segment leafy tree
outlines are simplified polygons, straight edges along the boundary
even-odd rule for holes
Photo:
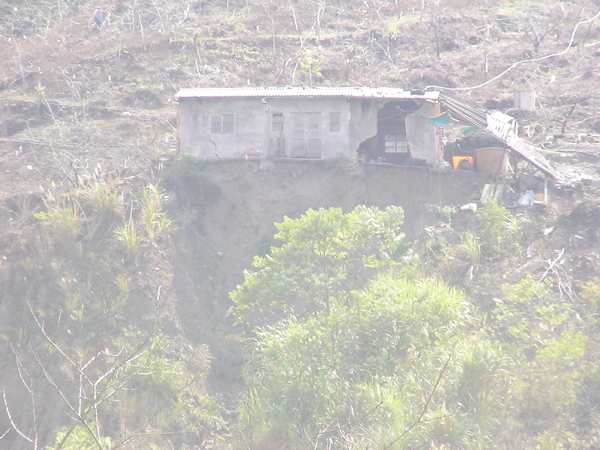
[[[467,332],[476,330],[476,321],[463,294],[437,279],[420,277],[413,272],[411,280],[399,270],[402,210],[396,206],[382,210],[360,206],[346,215],[338,208],[311,210],[297,220],[287,218],[277,226],[281,246],[272,248],[269,256],[255,258],[253,271],[245,272],[245,282],[231,294],[236,305],[231,310],[238,320],[253,327],[252,349],[244,374],[248,387],[240,406],[242,440],[258,448],[292,448],[309,445],[319,448],[340,447],[397,448],[431,445],[461,446],[482,438],[472,429],[473,422],[483,429],[487,426],[486,420],[475,420],[476,415],[498,407],[493,395],[501,379],[504,362],[502,351],[476,332],[471,337]]]
[[[503,286],[505,298],[499,299],[493,312],[497,325],[498,339],[513,359],[513,393],[516,395],[512,405],[517,408],[516,433],[535,434],[546,432],[553,429],[565,429],[565,412],[575,402],[577,383],[580,376],[588,339],[586,335],[572,327],[571,319],[575,317],[571,304],[558,300],[552,295],[550,288],[551,284],[549,280],[538,281],[528,277],[516,284]]]
[[[317,448],[356,446],[372,448],[419,446],[429,442],[438,445],[462,446],[471,439],[470,413],[480,414],[490,399],[501,362],[499,357],[484,340],[476,344],[466,334],[473,321],[468,304],[461,293],[434,279],[414,281],[391,274],[382,274],[368,284],[364,290],[352,291],[350,303],[333,305],[329,314],[325,313],[302,320],[290,318],[273,326],[257,330],[254,348],[244,372],[249,388],[241,409],[244,436],[260,448],[289,448],[311,443]],[[414,432],[405,433],[412,425]],[[455,395],[460,385],[460,396]]]
[[[239,322],[254,325],[262,325],[272,323],[289,315],[302,317],[322,311],[330,311],[335,304],[349,301],[348,293],[353,289],[360,288],[377,270],[397,265],[396,256],[404,236],[401,230],[403,219],[403,209],[391,206],[382,211],[374,207],[359,206],[346,215],[340,208],[309,210],[298,219],[285,218],[283,222],[276,224],[278,231],[274,238],[283,241],[281,246],[271,248],[271,254],[263,257],[256,256],[253,263],[254,270],[244,272],[245,282],[230,294],[235,304],[231,311]]]

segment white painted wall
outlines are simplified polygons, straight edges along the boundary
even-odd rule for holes
[[[422,115],[411,114],[405,119],[407,135],[411,154],[414,158],[423,159],[429,162],[440,160],[443,156],[438,152],[436,126],[432,123],[427,121],[427,117],[435,117],[437,112],[436,105],[432,103],[426,102],[419,109]]]

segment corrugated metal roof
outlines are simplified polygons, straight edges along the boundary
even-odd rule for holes
[[[244,87],[242,88],[191,88],[181,89],[174,97],[179,98],[214,98],[237,97],[279,98],[292,97],[338,97],[361,98],[382,98],[399,99],[414,98],[436,100],[440,93],[436,91],[420,92],[413,92],[400,89],[386,87],[382,88],[358,87],[315,87],[311,88],[293,87]]]
[[[445,94],[441,94],[440,99],[454,116],[458,116],[464,121],[480,129],[488,132],[496,137],[503,142],[513,151],[543,172],[555,179],[560,179],[560,174],[556,172],[550,163],[539,151],[534,145],[518,137],[512,123],[515,119],[498,111],[491,113]]]

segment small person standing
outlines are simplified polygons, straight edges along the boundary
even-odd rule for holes
[[[93,16],[93,20],[98,29],[100,29],[106,18],[106,14],[101,10],[103,9],[97,8],[94,13]]]

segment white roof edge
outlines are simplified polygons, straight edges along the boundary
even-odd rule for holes
[[[180,90],[174,97],[178,99],[183,98],[211,98],[240,97],[265,97],[270,98],[283,97],[339,97],[362,98],[384,98],[397,99],[414,98],[436,100],[439,95],[439,91],[413,91],[413,92],[401,89],[388,87],[373,88],[367,87],[315,87],[311,88],[293,87],[243,87],[239,88],[185,88]]]

